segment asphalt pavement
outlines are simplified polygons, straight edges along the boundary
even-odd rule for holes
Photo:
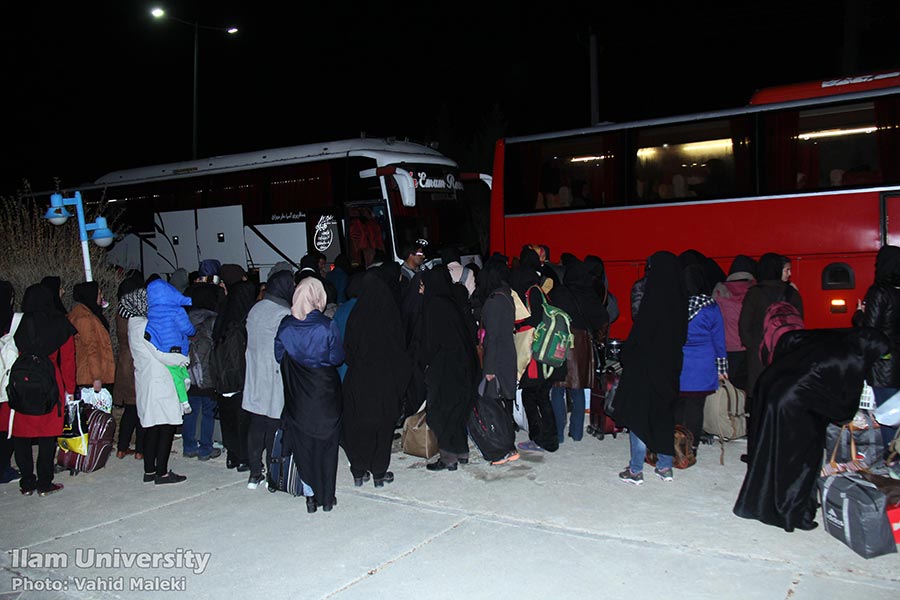
[[[397,480],[382,488],[354,487],[343,453],[338,476],[337,505],[332,511],[307,514],[304,499],[247,487],[247,474],[225,469],[225,456],[205,463],[173,453],[170,468],[189,477],[185,483],[160,486],[142,483],[142,463],[131,458],[111,459],[99,472],[56,476],[66,489],[47,497],[20,495],[16,484],[0,485],[1,598],[41,599],[72,598],[171,598],[362,599],[601,598],[772,599],[810,600],[824,598],[897,599],[900,595],[900,553],[865,560],[822,530],[787,532],[733,515],[731,510],[743,477],[743,441],[727,443],[722,466],[717,446],[701,446],[698,463],[666,483],[645,469],[645,484],[631,487],[616,478],[628,461],[628,436],[600,440],[587,436],[579,443],[568,439],[556,453],[523,453],[519,461],[492,467],[473,451],[471,462],[454,472],[428,472],[424,460],[403,454],[396,443],[391,465]]]

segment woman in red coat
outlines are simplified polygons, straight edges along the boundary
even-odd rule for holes
[[[12,432],[16,462],[21,474],[20,490],[23,495],[31,495],[35,490],[43,497],[64,488],[61,484],[53,484],[55,450],[57,446],[57,437],[63,433],[63,408],[67,398],[75,392],[75,358],[74,335],[76,331],[66,317],[55,308],[52,293],[43,285],[31,285],[24,293],[22,304],[23,317],[14,337],[20,354],[26,352],[38,355],[48,356],[55,369],[60,401],[59,410],[55,409],[44,415],[33,416],[15,413]],[[32,446],[35,441],[38,446],[37,475],[36,477]],[[9,411],[8,404],[4,403],[0,415],[0,419],[8,419]]]

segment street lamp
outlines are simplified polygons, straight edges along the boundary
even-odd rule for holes
[[[235,27],[214,27],[202,25],[196,20],[193,22],[183,20],[169,15],[161,8],[156,7],[151,10],[151,15],[157,19],[166,19],[190,26],[194,29],[193,79],[193,114],[192,121],[193,125],[192,138],[192,159],[196,159],[198,155],[198,83],[199,51],[199,30],[202,29],[222,32],[232,35],[236,34],[239,30]]]
[[[93,281],[88,244],[88,232],[93,231],[91,238],[96,245],[102,248],[108,247],[114,241],[114,233],[108,228],[106,218],[98,216],[93,223],[86,224],[84,214],[82,200],[80,192],[76,191],[73,198],[64,198],[60,193],[52,194],[50,200],[51,204],[44,216],[53,225],[62,225],[73,215],[64,207],[69,206],[75,206],[78,219],[79,229],[86,281]]]

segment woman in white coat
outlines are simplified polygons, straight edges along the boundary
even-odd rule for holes
[[[144,469],[143,482],[159,484],[179,483],[187,478],[168,470],[168,462],[177,426],[182,424],[182,411],[171,373],[166,366],[186,366],[189,361],[188,357],[178,353],[163,353],[144,337],[147,320],[147,301],[146,288],[140,288],[120,298],[120,310],[128,315],[128,338],[134,361],[135,374],[136,403],[139,420],[144,430]]]

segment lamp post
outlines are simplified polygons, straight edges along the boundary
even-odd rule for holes
[[[108,228],[106,218],[98,216],[93,223],[85,223],[82,200],[80,192],[76,191],[73,198],[65,198],[59,193],[51,194],[51,204],[44,216],[54,225],[62,225],[73,215],[64,207],[69,206],[75,206],[77,214],[86,281],[93,281],[88,244],[88,232],[93,231],[91,238],[97,246],[104,248],[109,246],[114,240],[114,233]]]
[[[199,58],[199,33],[200,29],[210,30],[222,32],[232,35],[236,34],[239,30],[235,27],[214,27],[202,25],[196,20],[193,22],[183,20],[166,14],[162,8],[156,7],[151,10],[151,15],[157,19],[166,19],[192,27],[194,31],[193,76],[193,100],[192,123],[192,159],[196,159],[198,155],[198,80]]]

